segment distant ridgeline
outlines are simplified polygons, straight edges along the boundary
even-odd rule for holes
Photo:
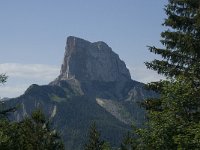
[[[92,43],[88,41],[75,37],[70,36],[67,39],[63,64],[62,63],[60,74],[57,78],[48,85],[39,86],[34,84],[29,87],[24,94],[19,97],[11,99],[5,102],[10,106],[13,106],[19,103],[21,107],[10,117],[15,120],[20,120],[31,113],[34,109],[41,108],[51,121],[54,128],[60,132],[64,142],[66,149],[76,150],[80,150],[85,142],[87,132],[90,125],[93,121],[95,121],[99,130],[101,131],[102,138],[111,142],[111,146],[119,146],[119,145],[124,134],[130,129],[130,125],[134,122],[138,126],[142,124],[145,120],[145,112],[138,103],[149,97],[154,97],[157,95],[151,91],[147,91],[143,88],[145,84],[132,80],[128,69],[127,69],[125,64],[119,57],[106,43],[100,41]]]

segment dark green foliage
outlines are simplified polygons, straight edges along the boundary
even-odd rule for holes
[[[4,74],[0,74],[0,82],[1,84],[6,82],[6,81],[8,77]]]
[[[83,149],[88,150],[104,150],[109,149],[109,148],[108,144],[107,146],[105,142],[100,139],[100,133],[101,132],[97,131],[96,125],[97,124],[93,123],[90,128],[88,138],[89,138],[87,144],[85,144],[85,148]]]
[[[59,136],[55,130],[51,130],[48,121],[47,123],[44,116],[40,111],[36,111],[32,113],[31,117],[27,118],[20,122],[8,122],[10,121],[4,119],[0,121],[0,149],[3,150],[9,150],[13,149],[18,150],[64,150],[64,148]]]
[[[165,26],[169,28],[160,34],[162,38],[161,42],[165,47],[164,49],[160,48],[152,47],[149,48],[151,52],[159,55],[164,59],[160,60],[155,60],[149,63],[149,62],[146,63],[147,67],[151,69],[156,70],[159,74],[163,74],[169,77],[173,77],[177,76],[182,75],[189,77],[194,75],[198,77],[200,76],[199,71],[200,59],[199,61],[200,55],[200,10],[199,12],[200,4],[200,0],[169,0],[169,2],[165,9],[166,13],[168,17],[163,24]]]
[[[169,0],[169,2],[165,9],[166,13],[168,17],[165,21],[163,25],[169,28],[161,34],[162,38],[161,42],[165,48],[149,47],[150,51],[161,56],[162,60],[156,60],[146,63],[147,67],[158,72],[158,74],[162,74],[166,76],[167,80],[156,82],[149,84],[149,88],[160,93],[160,98],[152,100],[148,100],[143,104],[148,111],[148,121],[145,129],[137,129],[135,133],[137,134],[139,143],[135,149],[169,150],[184,149],[190,150],[195,149],[200,149],[200,76],[200,5],[200,0]]]
[[[88,128],[93,121],[98,124],[98,128],[101,132],[102,138],[109,142],[112,147],[120,146],[120,142],[124,134],[129,130],[130,130],[130,126],[123,123],[118,120],[103,108],[97,104],[95,97],[86,96],[86,95],[81,96],[71,93],[71,97],[68,97],[68,90],[67,86],[64,92],[62,87],[54,86],[38,86],[34,85],[29,88],[25,94],[18,98],[11,100],[7,102],[8,106],[14,106],[19,103],[23,103],[25,109],[27,114],[31,114],[31,110],[34,110],[38,107],[34,105],[37,104],[39,105],[47,116],[51,116],[52,110],[56,105],[56,115],[52,119],[52,125],[59,131],[62,138],[64,142],[66,149],[82,150],[84,145],[86,142],[86,136]],[[19,116],[24,116],[24,111],[22,107],[15,112],[14,117]],[[63,99],[63,100],[58,102],[54,100],[55,95]]]
[[[56,150],[64,150],[64,147],[58,134],[55,130],[51,130],[50,125],[49,127],[49,122],[46,121],[45,117],[41,111],[40,110],[32,112],[31,117],[26,118],[20,122],[10,122],[7,117],[7,114],[12,112],[16,110],[17,109],[16,107],[12,107],[7,109],[3,107],[1,102],[0,119],[0,149],[3,150]],[[0,75],[0,83],[5,83],[7,78],[8,77],[4,75]]]
[[[112,149],[109,143],[108,142],[104,142],[103,146],[102,147],[103,150],[112,150]],[[114,150],[114,149],[113,148],[113,150]]]
[[[137,146],[138,145],[136,135],[135,137],[136,134],[129,132],[125,135],[125,136],[121,144],[120,149],[121,150],[135,150]],[[133,128],[135,128],[134,126]]]
[[[6,118],[6,117],[8,113],[13,112],[16,110],[16,107],[12,107],[8,109],[4,108],[3,102],[1,100],[0,102],[0,119],[5,118]],[[8,77],[4,74],[0,74],[0,84],[4,84],[6,81]]]
[[[140,143],[139,147],[144,149],[148,148],[153,149],[169,149],[171,150],[180,148],[181,149],[200,149],[199,144],[200,144],[199,140],[200,132],[199,124],[200,116],[199,108],[200,104],[199,97],[200,97],[200,93],[199,89],[195,91],[191,82],[183,78],[178,78],[175,80],[171,80],[171,82],[165,82],[163,85],[163,89],[161,95],[161,99],[160,97],[162,111],[158,111],[153,109],[148,109],[148,119],[147,128],[143,129],[138,129],[136,132],[140,138],[139,137]]]

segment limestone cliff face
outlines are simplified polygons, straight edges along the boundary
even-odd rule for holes
[[[67,38],[67,42],[66,44],[64,60],[62,65],[60,74],[58,78],[60,80],[68,80],[74,78],[81,82],[84,81],[100,81],[104,82],[117,81],[126,81],[131,79],[131,77],[129,71],[126,67],[125,63],[121,60],[120,59],[118,55],[114,52],[112,50],[106,43],[102,42],[98,42],[92,43],[91,42],[75,37],[71,36]]]
[[[151,91],[147,91],[143,88],[144,84],[138,82],[131,79],[129,71],[124,63],[114,51],[104,42],[97,42],[93,43],[79,38],[70,36],[67,39],[63,64],[62,63],[60,74],[57,79],[56,79],[48,85],[39,86],[34,84],[28,88],[24,94],[17,98],[11,99],[6,101],[7,108],[19,105],[22,106],[13,114],[9,117],[14,120],[22,120],[26,115],[30,115],[33,110],[38,109],[42,109],[47,117],[52,121],[52,125],[60,132],[66,148],[70,150],[82,150],[85,142],[85,135],[87,135],[88,128],[93,121],[97,122],[97,125],[106,141],[109,141],[113,147],[118,147],[120,142],[122,141],[123,136],[130,128],[132,121],[136,125],[141,126],[145,120],[145,111],[138,104],[146,98],[151,98],[158,95]]]

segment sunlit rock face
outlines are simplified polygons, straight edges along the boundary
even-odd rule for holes
[[[65,50],[64,59],[61,68],[60,74],[57,79],[50,83],[50,85],[60,85],[61,82],[66,82],[76,89],[82,94],[88,95],[96,97],[106,98],[119,100],[123,100],[132,86],[128,86],[133,83],[132,82],[130,74],[125,64],[119,57],[106,43],[101,41],[93,43],[76,37],[71,36],[67,38]]]
[[[91,42],[75,37],[71,36],[67,38],[67,42],[66,44],[64,60],[61,68],[61,72],[59,78],[60,80],[71,79],[69,78],[74,78],[81,82],[82,81],[101,81],[105,82],[116,81],[123,81],[130,80],[131,78],[129,71],[126,67],[125,63],[121,60],[120,59],[118,55],[114,52],[112,50],[106,43],[102,42],[97,42],[91,43]]]
[[[112,147],[118,147],[121,142],[124,135],[131,129],[131,125],[134,121],[135,126],[141,126],[145,120],[145,110],[139,105],[144,99],[158,96],[155,92],[144,90],[144,84],[131,79],[129,71],[124,63],[114,51],[104,42],[94,42],[94,43],[75,37],[71,36],[67,38],[63,64],[61,67],[60,75],[48,85],[31,85],[24,94],[17,98],[15,98],[5,101],[5,104],[8,108],[20,105],[19,109],[8,117],[13,120],[18,121],[28,116],[36,109],[41,109],[52,123],[53,128],[57,129],[61,135],[65,145],[65,148],[69,150],[82,150],[86,141],[86,137],[88,129],[92,122],[96,122],[104,140],[109,141]]]

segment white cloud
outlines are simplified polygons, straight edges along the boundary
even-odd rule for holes
[[[131,74],[133,80],[135,80],[140,82],[147,83],[155,81],[159,81],[160,79],[164,79],[164,77],[160,75],[157,74],[157,72],[147,69],[145,66],[140,66],[142,67],[129,67],[129,70]]]
[[[53,78],[55,78],[59,73],[59,67],[55,66],[46,65],[40,64],[26,64],[8,63],[3,63],[5,64],[0,64],[0,73],[5,73],[10,77],[28,78],[33,79],[37,79],[37,78],[48,81]]]
[[[0,97],[15,97],[20,95],[23,94],[26,89],[32,84],[39,84],[39,85],[43,84],[47,84],[55,79],[59,74],[60,67],[48,65],[40,64],[28,64],[8,63],[3,63],[5,64],[0,64],[0,74],[3,73],[7,73],[5,74],[9,76],[8,80],[5,84],[0,86]]]
[[[37,84],[42,85],[47,84],[55,79],[59,74],[60,67],[48,65],[40,64],[28,64],[8,63],[3,63],[5,64],[0,64],[0,74],[5,73],[9,76],[8,81],[4,84],[6,85],[0,85],[0,97],[15,97],[19,96],[24,93],[25,90],[32,84]],[[133,80],[134,80],[145,83],[156,81],[163,79],[165,78],[159,75],[155,72],[151,70],[147,70],[145,66],[130,66],[129,69]]]
[[[9,97],[10,98],[19,96],[25,92],[25,90],[31,85],[27,85],[25,84],[23,85],[8,86],[6,85],[0,86],[0,96],[1,96],[0,98],[7,97]]]

